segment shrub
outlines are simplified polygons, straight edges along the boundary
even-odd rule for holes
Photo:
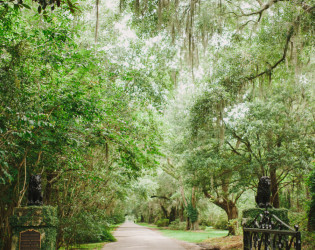
[[[180,219],[176,219],[176,220],[171,222],[169,226],[170,229],[175,230],[185,230],[186,228],[186,222],[182,222],[178,220]]]
[[[315,240],[314,242],[315,237],[315,233],[313,232],[302,231],[302,239],[303,249],[309,249],[307,250],[315,249]]]
[[[229,231],[229,235],[238,235],[240,234],[239,229],[239,224],[238,219],[231,219],[233,220],[229,220],[227,224],[227,228]]]
[[[110,215],[106,220],[111,224],[119,224],[124,222],[125,220],[125,218],[124,214],[120,213],[122,214],[118,213],[117,213]]]
[[[156,224],[158,227],[167,227],[169,224],[169,219],[161,219],[157,221]]]
[[[104,228],[102,232],[102,237],[101,235],[102,242],[112,242],[116,241],[115,237],[109,232],[107,228]]]
[[[88,213],[81,213],[69,218],[65,218],[61,221],[63,225],[62,228],[62,234],[66,245],[80,244],[87,243],[92,243],[108,241],[116,241],[109,231],[109,227],[107,226],[107,222],[98,217]]]
[[[207,218],[201,217],[199,220],[199,225],[202,226],[211,226],[212,224]]]
[[[300,213],[298,212],[293,212],[289,211],[289,225],[293,227],[294,225],[298,225],[300,230],[301,231],[302,231],[306,230],[307,226],[307,217],[305,213],[305,212]]]
[[[214,228],[217,229],[227,230],[228,228],[228,221],[224,219],[220,218],[214,225]]]

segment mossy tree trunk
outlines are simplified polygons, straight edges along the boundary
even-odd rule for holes
[[[238,217],[238,209],[236,205],[236,203],[239,197],[240,197],[240,193],[234,201],[230,199],[226,196],[222,198],[218,197],[216,198],[206,191],[203,191],[206,197],[211,199],[213,203],[223,209],[226,213],[229,221],[233,219],[237,219]],[[229,235],[235,235],[235,233],[234,231],[229,229]]]

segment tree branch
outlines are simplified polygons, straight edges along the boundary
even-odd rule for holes
[[[281,63],[285,60],[287,54],[289,42],[292,37],[294,33],[294,27],[298,25],[300,21],[301,13],[295,20],[289,29],[288,33],[287,33],[285,45],[283,51],[282,57],[267,69],[255,75],[250,76],[245,79],[251,81],[252,80],[265,74],[270,74],[272,71],[274,69]],[[314,6],[302,5],[303,8],[306,12],[311,13],[315,10],[315,4]],[[275,3],[278,1],[272,1],[271,2]],[[286,1],[284,0],[278,0],[281,1]]]
[[[268,9],[274,4],[280,1],[288,1],[286,0],[270,0],[270,1],[263,5],[261,9],[257,11],[245,14],[240,15],[242,16],[246,16],[259,15],[258,22],[261,20],[262,15],[264,11]]]
[[[151,198],[156,198],[163,199],[170,200],[170,199],[164,196],[162,196],[152,195]]]
[[[227,141],[225,142],[229,145],[233,152],[237,154],[238,155],[242,155]]]
[[[253,76],[247,77],[246,80],[250,80],[249,81],[261,76],[268,73],[269,74],[270,74],[272,70],[276,68],[279,64],[285,60],[287,54],[288,46],[289,43],[291,38],[293,35],[294,30],[294,26],[292,25],[289,30],[288,34],[287,35],[285,46],[284,48],[282,57],[276,62],[267,69]]]

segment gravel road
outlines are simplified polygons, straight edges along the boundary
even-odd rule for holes
[[[132,222],[128,221],[123,224],[113,233],[118,242],[109,243],[104,246],[103,250],[161,250],[178,250],[197,249],[201,249],[194,244],[182,242],[168,238],[162,235],[157,231],[148,229],[148,228],[138,225]]]

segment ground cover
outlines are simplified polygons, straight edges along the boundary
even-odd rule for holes
[[[72,246],[71,246],[68,248],[63,247],[59,249],[63,250],[70,249],[68,250],[81,249],[96,249],[98,250],[103,248],[103,246],[107,243],[105,242],[102,242],[98,243],[93,243],[83,244]]]
[[[89,243],[83,244],[73,245],[67,248],[63,247],[59,248],[62,250],[66,250],[83,249],[98,249],[96,250],[102,249],[107,242],[100,242],[96,243]],[[109,226],[111,232],[117,229],[122,223],[117,224]]]
[[[155,225],[143,223],[138,223],[139,225],[160,230],[161,233],[165,236],[188,242],[195,243],[199,243],[207,239],[212,238],[218,237],[227,236],[228,232],[227,230],[218,230],[212,229],[193,231],[173,230],[172,230],[165,228],[160,228]]]
[[[233,249],[237,250],[239,249],[243,249],[243,237],[239,235],[240,236],[229,236],[213,238],[207,239],[203,241],[200,245],[206,248],[207,249],[218,249],[222,250],[229,249]]]

